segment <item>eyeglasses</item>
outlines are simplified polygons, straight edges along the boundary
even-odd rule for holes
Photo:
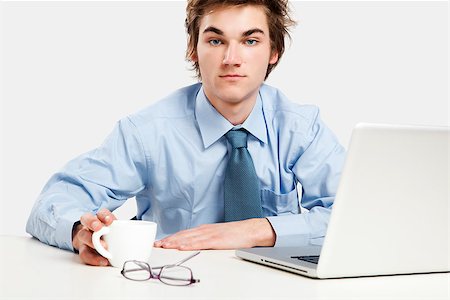
[[[191,269],[185,266],[181,266],[181,264],[199,254],[201,252],[197,252],[174,264],[167,265],[151,268],[149,264],[143,261],[129,260],[124,263],[121,273],[127,279],[135,281],[145,281],[151,279],[157,279],[165,284],[175,286],[187,286],[201,281],[193,278],[193,274]],[[160,269],[158,274],[152,271],[156,269]]]

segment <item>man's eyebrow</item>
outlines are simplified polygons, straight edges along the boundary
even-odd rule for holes
[[[243,33],[242,36],[246,37],[251,35],[255,33],[260,33],[264,35],[265,33],[264,31],[258,28],[255,28],[248,30]]]
[[[221,30],[215,27],[211,26],[207,27],[203,32],[204,33],[211,32],[215,33],[219,35],[224,35],[224,32]]]
[[[258,33],[265,34],[265,32],[261,29],[257,28],[253,28],[243,32],[242,36],[245,37],[249,36],[253,34]],[[224,34],[224,32],[216,27],[210,26],[203,31],[203,33],[212,32],[223,36]]]

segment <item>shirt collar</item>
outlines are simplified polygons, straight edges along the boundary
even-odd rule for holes
[[[195,108],[195,114],[199,127],[205,149],[214,143],[235,126],[222,116],[211,104],[204,93],[203,87],[197,94]],[[258,93],[255,105],[252,111],[248,117],[240,127],[245,129],[255,137],[264,143],[267,143],[267,130],[260,93]]]

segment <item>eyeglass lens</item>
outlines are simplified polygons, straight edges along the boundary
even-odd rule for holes
[[[151,275],[149,267],[144,263],[137,261],[128,261],[124,264],[122,272],[123,276],[129,279],[139,281],[143,281],[147,280],[151,278]]]
[[[160,281],[161,281],[166,284],[173,285],[177,285],[179,286],[184,285],[188,285],[192,283],[192,271],[188,268],[184,266],[180,266],[174,265],[172,266],[167,266],[162,268],[160,274]]]

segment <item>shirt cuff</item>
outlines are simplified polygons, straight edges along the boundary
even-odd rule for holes
[[[305,219],[305,214],[300,214],[296,215],[292,215],[274,216],[266,217],[271,224],[275,232],[276,236],[276,241],[274,247],[284,247],[305,246],[310,244],[310,232],[309,227]]]

